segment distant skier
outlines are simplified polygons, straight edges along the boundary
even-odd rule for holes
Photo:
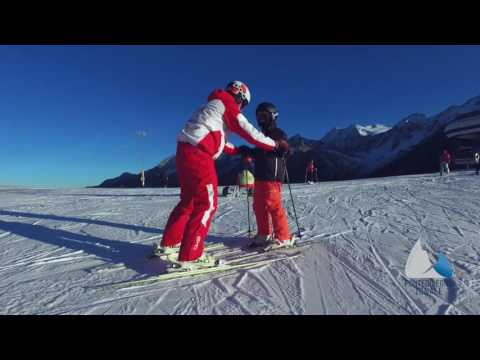
[[[314,160],[311,160],[308,164],[306,169],[305,182],[306,183],[313,184],[314,182],[318,182],[318,176],[317,169],[314,164]]]
[[[246,157],[241,160],[242,169],[238,175],[236,179],[235,185],[229,186],[225,186],[223,189],[223,196],[228,197],[226,196],[232,195],[236,197],[240,196],[240,188],[247,188],[250,195],[253,189],[254,177],[252,173],[253,172],[252,167],[252,161],[253,161],[251,157]]]
[[[177,138],[176,166],[181,190],[180,201],[170,215],[160,244],[157,251],[166,254],[176,253],[180,245],[177,266],[182,270],[193,270],[197,268],[215,266],[215,259],[204,252],[204,241],[207,235],[214,214],[217,208],[217,177],[214,160],[224,152],[231,155],[237,154],[237,150],[233,145],[226,142],[226,132],[230,131],[236,133],[248,142],[270,152],[289,145],[275,140],[264,135],[253,127],[241,112],[244,107],[250,103],[251,97],[248,87],[240,81],[233,81],[227,85],[226,90],[216,90],[211,93],[206,104],[194,113]]]
[[[252,240],[249,246],[256,247],[258,246],[273,249],[293,245],[295,240],[290,234],[288,226],[288,219],[282,204],[281,192],[285,174],[285,164],[284,157],[288,155],[289,148],[285,147],[273,152],[268,152],[260,148],[250,148],[246,146],[242,146],[237,150],[244,156],[252,156],[255,161],[255,179],[254,202],[253,206],[257,223],[258,233]],[[256,116],[258,124],[265,135],[277,141],[282,141],[286,142],[287,136],[281,129],[277,127],[276,120],[278,116],[278,112],[274,104],[268,103],[261,103],[256,110]]]
[[[239,174],[237,178],[237,189],[238,191],[236,195],[239,196],[241,189],[245,189],[248,193],[248,195],[252,195],[254,187],[254,175],[252,174],[253,160],[251,156],[246,156],[242,158],[242,164],[243,170]]]
[[[476,171],[476,175],[479,175],[480,171],[480,154],[477,152],[475,152],[474,157]]]
[[[442,154],[440,158],[440,174],[442,177],[444,172],[445,173],[448,175],[450,172],[450,165],[452,158],[448,151],[445,149]]]

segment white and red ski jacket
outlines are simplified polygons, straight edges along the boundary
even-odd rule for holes
[[[216,159],[224,152],[230,155],[234,155],[238,152],[235,147],[226,141],[227,136],[229,132],[234,132],[251,144],[268,151],[275,150],[276,144],[274,140],[264,135],[252,126],[240,111],[238,105],[230,94],[223,90],[216,90],[208,97],[208,103],[195,112],[179,135],[177,141],[191,144],[201,149]]]

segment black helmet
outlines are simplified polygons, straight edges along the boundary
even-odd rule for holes
[[[276,120],[278,116],[278,112],[276,106],[271,103],[265,102],[258,105],[256,110],[256,114],[257,122],[264,132],[268,131],[276,127]]]
[[[257,106],[256,113],[257,114],[261,112],[266,112],[270,114],[272,120],[276,120],[279,114],[278,115],[278,111],[275,105],[271,103],[265,102],[263,102]]]

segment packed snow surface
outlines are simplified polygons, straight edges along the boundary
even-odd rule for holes
[[[160,273],[162,265],[160,260],[147,260],[152,244],[160,239],[169,214],[179,199],[179,189],[77,189],[59,190],[0,187],[0,314],[480,314],[480,178],[470,170],[443,177],[433,174],[325,183],[310,185],[297,184],[292,186],[299,221],[304,230],[303,240],[314,239],[314,244],[300,257],[230,274],[214,274],[122,289],[105,286],[112,283]],[[438,293],[420,291],[413,281],[405,278],[405,265],[410,251],[418,239],[431,254],[442,252],[454,267],[454,279],[443,281]],[[221,242],[231,246],[243,243],[248,231],[246,198],[219,197],[219,205],[207,242]],[[292,232],[296,230],[288,188],[284,186],[283,198],[289,215]]]

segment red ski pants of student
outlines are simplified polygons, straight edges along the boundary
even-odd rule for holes
[[[280,182],[270,181],[255,181],[254,200],[253,206],[256,218],[258,230],[258,235],[264,236],[271,235],[273,230],[275,238],[281,241],[290,240],[291,235],[290,235],[288,227],[288,219],[282,204],[281,195],[282,185]]]

